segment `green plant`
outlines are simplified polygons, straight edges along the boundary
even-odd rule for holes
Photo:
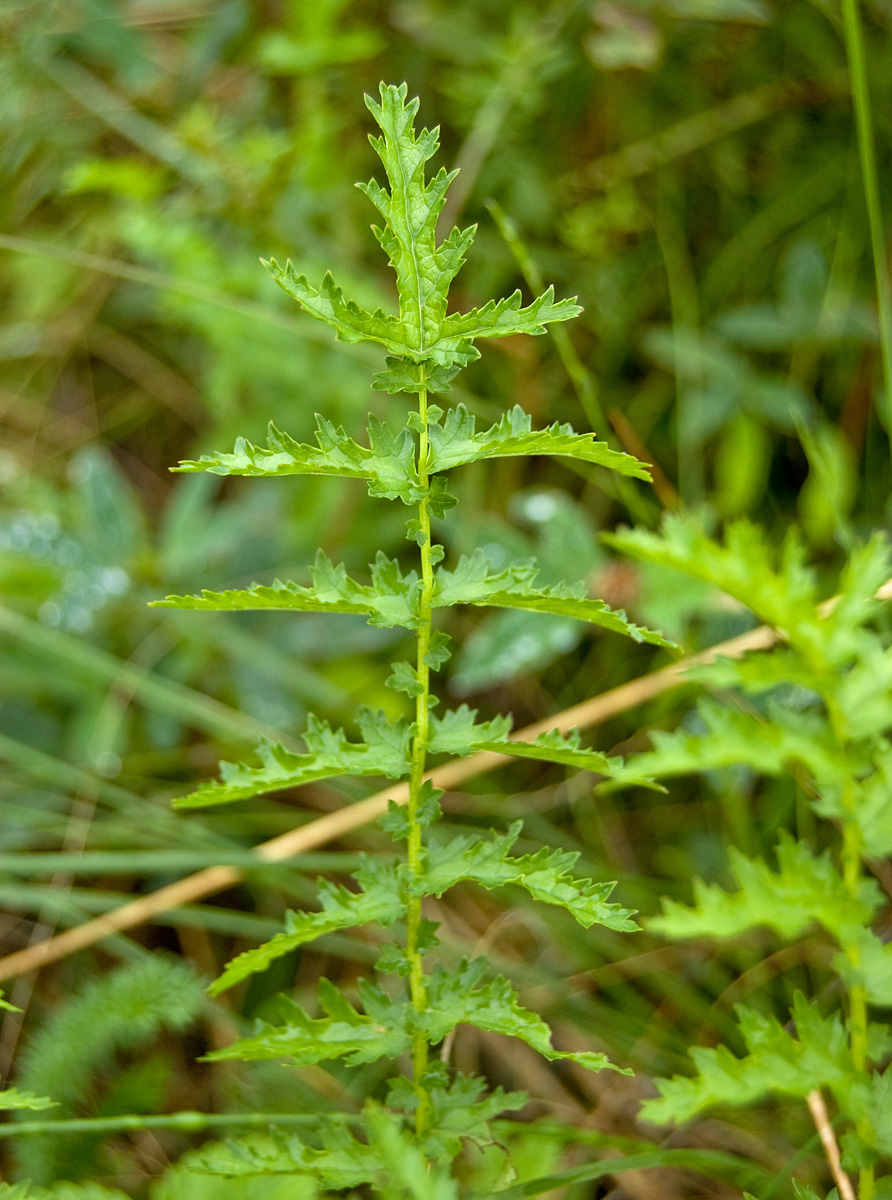
[[[752,804],[755,781],[765,776],[793,785],[792,807],[800,838],[788,833],[790,793],[776,790],[766,820],[780,828],[774,865],[730,847],[729,866],[737,890],[695,882],[693,908],[669,899],[648,927],[670,937],[732,939],[765,926],[785,941],[796,942],[820,925],[836,952],[813,955],[814,994],[795,992],[786,1024],[769,1011],[745,1005],[737,1006],[738,1036],[746,1051],[740,1056],[724,1045],[691,1051],[697,1075],[657,1081],[662,1098],[646,1103],[642,1116],[651,1122],[685,1122],[714,1106],[746,1106],[773,1092],[806,1099],[819,1120],[823,1089],[831,1094],[837,1110],[844,1166],[859,1173],[859,1200],[888,1195],[890,1175],[875,1181],[875,1167],[889,1166],[892,1145],[892,1045],[888,1023],[870,1018],[872,1009],[892,1006],[892,957],[887,918],[878,919],[888,900],[888,878],[882,863],[892,851],[892,807],[888,801],[892,757],[892,650],[884,633],[883,600],[877,595],[892,569],[887,541],[878,535],[853,552],[839,579],[837,596],[821,603],[817,574],[808,567],[798,536],[789,534],[776,557],[760,529],[745,521],[730,524],[723,543],[706,536],[694,521],[671,518],[660,535],[635,530],[608,539],[626,553],[685,572],[720,588],[781,634],[784,643],[769,654],[755,652],[736,661],[722,657],[697,673],[704,685],[736,700],[736,706],[707,699],[700,704],[696,732],[655,733],[653,750],[632,760],[640,771],[659,780],[691,773],[726,772],[720,786],[730,805]],[[813,832],[812,812],[828,824]]]
[[[386,1111],[411,1137],[426,1163],[450,1164],[465,1142],[491,1143],[490,1118],[525,1103],[521,1095],[484,1094],[484,1081],[453,1073],[445,1061],[431,1061],[431,1051],[463,1023],[520,1038],[550,1059],[568,1059],[596,1071],[613,1066],[601,1052],[555,1050],[545,1021],[523,1007],[506,979],[493,976],[485,958],[467,959],[450,968],[437,958],[436,924],[423,915],[423,901],[467,880],[487,888],[519,885],[537,899],[566,909],[582,925],[632,931],[631,913],[608,900],[612,887],[573,876],[574,853],[546,850],[513,856],[522,823],[490,837],[438,838],[439,794],[424,778],[431,757],[489,751],[562,764],[618,779],[632,778],[619,760],[581,747],[578,736],[541,735],[532,741],[512,740],[507,716],[480,722],[466,705],[436,716],[431,676],[449,659],[448,638],[436,619],[440,611],[459,605],[488,606],[570,616],[654,645],[668,645],[660,635],[634,625],[577,585],[537,587],[534,562],[493,569],[481,549],[446,568],[431,526],[455,504],[443,477],[450,468],[489,458],[551,454],[647,479],[643,464],[561,424],[537,432],[518,406],[482,433],[463,404],[444,411],[430,396],[446,393],[460,368],[479,356],[474,339],[543,333],[546,322],[567,320],[580,311],[572,301],[555,301],[552,288],[522,308],[520,292],[467,313],[447,313],[447,292],[474,237],[474,228],[452,230],[438,246],[434,229],[453,175],[443,169],[426,182],[425,165],[437,150],[437,131],[413,129],[418,101],[406,102],[406,87],[381,86],[381,102],[365,100],[383,135],[371,141],[386,170],[389,191],[374,181],[360,186],[384,219],[373,231],[397,273],[399,316],[367,311],[345,297],[329,274],[315,288],[289,264],[266,264],[274,279],[311,315],[331,326],[344,342],[371,341],[387,350],[386,365],[372,386],[393,396],[417,396],[417,406],[396,430],[372,417],[365,447],[320,415],[315,446],[300,444],[272,425],[266,449],[239,440],[234,450],[181,464],[180,470],[256,476],[330,475],[366,480],[370,496],[401,502],[412,510],[406,533],[417,554],[417,569],[378,554],[365,584],[318,552],[309,587],[289,582],[165,599],[159,607],[235,611],[252,609],[361,614],[377,627],[405,627],[415,638],[414,660],[395,662],[387,685],[408,697],[415,715],[394,720],[365,709],[356,714],[360,741],[310,716],[302,755],[265,741],[259,748],[261,767],[223,763],[221,779],[176,802],[181,809],[213,806],[316,780],[345,775],[409,778],[406,807],[393,804],[380,825],[406,849],[404,858],[367,858],[355,876],[355,889],[321,883],[319,911],[292,914],[283,933],[235,959],[211,988],[217,994],[318,936],[373,922],[402,929],[377,957],[376,979],[359,983],[358,1004],[325,979],[320,988],[321,1017],[283,999],[283,1020],[208,1056],[212,1059],[287,1059],[301,1066],[339,1059],[354,1065],[384,1060],[412,1062],[408,1077],[397,1072],[386,1089]],[[320,1117],[314,1136],[261,1138],[207,1152],[205,1168],[225,1174],[277,1172],[312,1175],[327,1187],[393,1183],[392,1163],[406,1133],[389,1132],[380,1106],[370,1105],[358,1120],[367,1140],[359,1139],[342,1116]],[[400,1194],[419,1195],[410,1153]],[[445,1176],[437,1195],[453,1195]]]

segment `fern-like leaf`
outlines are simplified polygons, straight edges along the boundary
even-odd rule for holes
[[[777,850],[778,868],[775,872],[760,859],[749,859],[731,846],[729,853],[732,871],[740,890],[732,893],[696,880],[694,884],[695,906],[687,908],[671,900],[664,900],[664,913],[647,921],[648,928],[671,937],[733,937],[755,926],[767,926],[785,939],[794,940],[812,923],[821,923],[838,941],[843,934],[850,937],[852,929],[869,922],[881,904],[881,891],[872,879],[861,883],[859,899],[855,899],[827,853],[815,858],[804,844],[798,843],[782,830]]]
[[[204,785],[196,791],[173,801],[176,808],[207,807],[260,795],[322,779],[343,776],[383,776],[398,779],[406,775],[411,766],[409,755],[412,728],[406,721],[390,722],[383,714],[362,708],[357,715],[357,722],[363,735],[363,742],[349,743],[345,733],[310,714],[303,739],[307,746],[307,754],[296,754],[273,742],[261,740],[256,750],[263,766],[251,767],[243,763],[221,762],[220,767],[221,779]]]
[[[519,1038],[550,1061],[565,1060],[575,1062],[595,1072],[607,1068],[627,1074],[632,1072],[618,1067],[603,1054],[589,1051],[564,1052],[553,1049],[549,1027],[538,1015],[522,1006],[509,982],[503,976],[483,982],[488,966],[483,959],[464,960],[456,969],[448,971],[439,966],[428,978],[429,1005],[424,1012],[414,1014],[417,1024],[433,1044],[439,1043],[458,1025],[466,1023],[482,1030]]]
[[[409,504],[417,504],[422,496],[414,463],[414,442],[408,428],[395,435],[372,415],[369,426],[369,448],[348,437],[343,429],[317,414],[316,446],[299,443],[270,423],[266,448],[254,446],[242,438],[237,439],[232,453],[216,452],[196,460],[183,460],[175,470],[181,472],[208,472],[219,475],[257,476],[318,475],[368,479],[370,495],[392,499],[398,498]]]
[[[436,223],[454,174],[441,169],[429,180],[425,180],[425,165],[438,149],[437,130],[413,129],[419,100],[407,101],[407,86],[380,85],[380,103],[367,96],[365,101],[383,136],[370,139],[385,168],[390,191],[374,180],[359,185],[381,214],[385,225],[372,228],[396,272],[400,306],[400,317],[367,310],[346,298],[329,273],[317,289],[287,261],[283,268],[274,260],[264,264],[278,284],[308,313],[333,327],[339,339],[350,342],[365,340],[382,344],[393,358],[431,364],[423,380],[414,372],[391,366],[375,383],[389,391],[446,390],[456,367],[478,358],[474,338],[543,333],[547,322],[567,320],[582,311],[572,300],[555,301],[552,287],[523,308],[519,292],[466,314],[446,315],[448,290],[472,241],[476,228],[453,229],[438,246],[436,242]]]
[[[285,928],[268,942],[236,957],[212,985],[210,991],[215,995],[228,989],[250,975],[265,970],[271,962],[310,941],[329,933],[374,922],[388,925],[402,916],[405,904],[405,887],[404,870],[368,857],[354,875],[361,891],[355,892],[324,880],[319,885],[320,910],[316,912],[289,912],[286,917]]]
[[[460,403],[446,413],[441,424],[432,422],[429,427],[430,449],[429,471],[438,472],[479,460],[500,457],[541,455],[566,456],[605,467],[623,474],[646,480],[650,479],[648,468],[632,456],[609,449],[606,444],[595,441],[595,434],[576,434],[570,425],[556,423],[540,431],[532,431],[531,417],[518,406],[503,415],[499,422],[486,431],[475,433],[475,417]]]
[[[330,272],[326,273],[318,289],[312,286],[304,275],[298,273],[289,259],[282,267],[274,258],[262,263],[279,286],[300,304],[301,308],[310,315],[334,328],[338,339],[348,342],[372,341],[384,346],[392,355],[412,355],[414,348],[406,339],[407,331],[398,318],[383,312],[380,308],[370,312],[344,296],[342,290],[335,282]]]
[[[525,1093],[507,1093],[499,1086],[486,1095],[486,1081],[478,1077],[459,1074],[452,1076],[444,1063],[435,1061],[429,1065],[422,1078],[429,1101],[431,1114],[424,1140],[424,1149],[430,1161],[449,1163],[457,1156],[468,1141],[480,1147],[491,1145],[495,1139],[488,1122],[505,1112],[522,1108],[528,1099]],[[416,1113],[419,1101],[419,1092],[406,1076],[398,1076],[388,1084],[387,1108],[412,1116]]]
[[[92,1102],[96,1077],[112,1068],[116,1055],[145,1046],[163,1030],[182,1031],[192,1023],[205,999],[203,986],[188,963],[157,954],[136,961],[95,979],[75,995],[60,1004],[24,1050],[19,1080],[23,1090],[57,1101],[64,1115],[82,1113]],[[64,1175],[68,1143],[51,1136],[39,1135],[21,1139],[17,1154],[26,1174],[40,1184]]]
[[[343,565],[336,565],[320,550],[311,571],[312,585],[307,587],[291,582],[274,581],[272,585],[253,584],[250,588],[216,592],[205,590],[200,595],[170,596],[152,603],[152,607],[212,611],[270,610],[360,614],[368,616],[370,624],[379,627],[403,626],[416,629],[420,622],[418,610],[421,586],[416,572],[402,573],[398,564],[380,552],[370,568],[372,583],[366,586],[349,577]]]
[[[471,881],[489,889],[512,884],[522,887],[536,900],[563,908],[586,928],[597,923],[619,931],[634,931],[638,928],[631,919],[632,913],[619,905],[607,902],[616,884],[610,883],[597,884],[587,879],[577,879],[569,872],[579,856],[578,852],[542,849],[535,854],[512,857],[510,851],[520,834],[524,822],[516,821],[504,835],[484,840],[475,835],[460,835],[443,847],[430,845],[426,874],[418,879],[416,890],[419,895],[440,895],[459,882]]]
[[[793,1011],[798,1036],[794,1037],[775,1019],[743,1006],[736,1009],[740,1030],[749,1052],[739,1059],[724,1045],[714,1049],[695,1047],[690,1053],[699,1074],[693,1078],[677,1077],[655,1081],[662,1098],[645,1102],[641,1116],[645,1120],[660,1124],[673,1120],[681,1124],[716,1104],[745,1105],[773,1091],[804,1097],[814,1090],[829,1087],[844,1097],[856,1078],[853,1074],[845,1029],[838,1015],[822,1018],[816,1009],[797,992]]]
[[[636,625],[629,621],[623,612],[611,609],[604,601],[587,598],[583,584],[571,585],[563,584],[548,588],[536,588],[534,584],[538,571],[535,562],[514,563],[501,572],[491,572],[486,555],[479,549],[469,556],[462,556],[454,570],[441,568],[437,571],[433,599],[433,607],[449,607],[461,604],[479,606],[513,608],[550,613],[575,618],[630,637],[634,640],[673,649],[676,645],[656,632]]]
[[[438,130],[423,129],[416,135],[413,123],[419,107],[417,98],[406,103],[406,84],[399,87],[381,85],[380,104],[367,95],[364,101],[384,136],[369,138],[383,164],[390,188],[389,193],[374,180],[358,185],[378,209],[385,221],[384,228],[372,227],[396,272],[400,302],[400,317],[416,357],[428,357],[440,338],[449,287],[461,266],[476,229],[453,230],[438,248],[436,244],[436,227],[449,185],[457,173],[440,169],[430,181],[425,181],[425,165],[438,150]]]
[[[391,1000],[380,988],[364,979],[358,986],[364,1013],[355,1008],[333,983],[322,977],[319,986],[319,997],[324,1016],[312,1019],[295,1001],[282,997],[281,1004],[285,1023],[281,1026],[261,1025],[254,1037],[241,1040],[207,1055],[208,1061],[277,1059],[286,1058],[298,1065],[308,1065],[342,1058],[351,1066],[383,1058],[392,1059],[407,1050],[412,1040],[411,1022],[408,1015],[411,1007],[405,999]]]
[[[529,740],[513,739],[509,737],[512,722],[510,717],[500,716],[485,722],[476,722],[476,711],[463,704],[458,709],[448,710],[441,716],[431,715],[429,750],[431,754],[444,753],[460,756],[471,751],[486,751],[559,764],[581,770],[591,771],[626,785],[642,786],[664,791],[636,767],[629,768],[621,758],[581,747],[581,735],[577,729],[565,735],[556,730],[546,731]]]

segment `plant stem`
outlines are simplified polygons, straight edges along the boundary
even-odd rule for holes
[[[853,983],[849,988],[849,1030],[852,1061],[855,1070],[860,1073],[867,1072],[868,1026],[867,992],[863,984]],[[842,863],[845,882],[852,896],[858,898],[862,880],[862,848],[860,831],[853,818],[845,824],[842,852]],[[859,1171],[859,1200],[874,1200],[874,1172],[872,1167],[865,1167]],[[857,969],[860,964],[860,951],[856,942],[843,946],[844,952],[853,968]],[[870,1136],[869,1123],[862,1119],[856,1126],[859,1134],[866,1139]],[[852,812],[855,799],[850,795],[845,800],[847,808]]]
[[[860,165],[868,218],[877,294],[885,395],[885,410],[883,414],[888,434],[892,437],[892,286],[887,263],[874,141],[871,105],[868,84],[865,52],[858,0],[842,0],[845,42],[855,114]]]
[[[427,395],[422,366],[422,388],[419,394],[420,426],[417,471],[423,495],[419,504],[420,548],[422,586],[419,609],[422,624],[417,631],[417,678],[421,689],[416,698],[416,732],[413,740],[407,816],[409,828],[408,863],[412,877],[419,877],[423,872],[422,827],[418,816],[429,737],[429,668],[427,657],[430,651],[434,576],[431,552],[429,457]],[[407,956],[410,966],[409,984],[412,1003],[416,1012],[424,1012],[427,1001],[422,954],[418,946],[419,931],[422,918],[420,896],[408,900],[407,925]],[[413,1076],[418,1095],[418,1107],[416,1113],[416,1133],[423,1134],[429,1122],[430,1103],[422,1081],[427,1064],[427,1041],[422,1033],[416,1033],[413,1046]]]
[[[213,1114],[194,1111],[182,1111],[169,1114],[130,1114],[100,1118],[60,1118],[11,1122],[0,1124],[0,1140],[28,1135],[63,1135],[110,1133],[151,1129],[170,1129],[188,1133],[207,1129],[245,1126],[296,1125],[310,1125],[318,1120],[318,1113],[235,1113]],[[359,1114],[345,1114],[334,1112],[325,1114],[327,1119],[348,1122],[361,1120]]]

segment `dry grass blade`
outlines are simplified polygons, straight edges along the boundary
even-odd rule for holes
[[[841,1200],[856,1200],[854,1188],[847,1174],[842,1170],[838,1145],[828,1114],[823,1095],[818,1089],[807,1094],[807,1103],[822,1143],[832,1176],[837,1186]]]
[[[144,924],[158,914],[224,890],[243,878],[245,870],[232,866],[215,866],[198,872],[53,937],[0,959],[0,982],[54,962],[107,937]],[[748,652],[770,649],[781,635],[769,626],[761,626],[617,687],[514,733],[516,740],[531,740],[549,730],[587,729],[681,684],[688,669],[710,663],[719,657],[737,658]],[[395,784],[369,797],[256,846],[257,863],[277,863],[318,848],[384,814],[390,801],[405,803],[409,794],[407,784]],[[443,764],[426,775],[438,788],[449,789],[511,761],[511,756],[486,751]],[[877,599],[892,599],[892,579],[877,591]],[[821,609],[826,613],[836,601],[831,598]]]

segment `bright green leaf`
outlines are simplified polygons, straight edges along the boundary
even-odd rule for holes
[[[296,754],[275,743],[263,740],[258,744],[257,752],[263,764],[260,768],[226,762],[220,764],[221,779],[204,785],[195,792],[174,801],[174,806],[180,808],[205,807],[251,797],[321,779],[342,776],[383,776],[400,779],[410,770],[409,751],[412,729],[405,721],[390,722],[383,714],[361,709],[356,716],[364,741],[357,743],[349,743],[343,730],[336,730],[310,713],[307,730],[303,736],[307,749],[307,754]]]

